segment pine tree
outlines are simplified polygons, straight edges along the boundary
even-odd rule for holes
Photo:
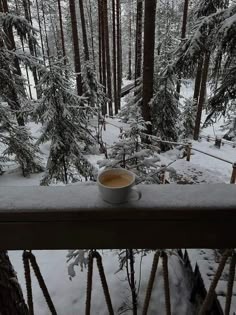
[[[178,96],[175,90],[175,78],[173,68],[170,64],[160,76],[157,84],[156,91],[152,100],[150,104],[152,109],[153,125],[153,134],[155,134],[163,140],[170,141],[177,141],[178,137],[177,129],[176,125],[178,116]],[[161,144],[161,149],[164,150],[171,148],[171,146],[167,144]]]
[[[61,181],[65,183],[78,180],[93,178],[94,173],[94,169],[85,157],[85,151],[94,144],[94,139],[88,128],[86,119],[89,109],[86,105],[84,99],[74,94],[71,88],[71,81],[64,77],[63,73],[68,72],[68,78],[73,78],[73,74],[69,68],[65,66],[62,60],[56,60],[51,66],[49,70],[45,69],[43,72],[42,77],[39,83],[43,92],[42,97],[39,101],[34,113],[36,120],[42,122],[42,134],[38,140],[38,144],[51,140],[49,156],[47,163],[46,172],[41,182],[42,185],[48,185],[52,182]]]

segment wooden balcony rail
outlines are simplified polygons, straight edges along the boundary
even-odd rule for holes
[[[117,206],[105,203],[100,198],[96,184],[82,185],[62,187],[1,187],[0,192],[0,250],[7,249],[11,250],[28,249],[55,249],[98,248],[102,249],[117,248],[224,248],[236,248],[235,226],[236,222],[236,186],[222,184],[208,185],[158,185],[138,186],[142,193],[142,200]]]

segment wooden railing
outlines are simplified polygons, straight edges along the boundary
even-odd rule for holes
[[[102,249],[115,248],[203,248],[236,248],[235,230],[236,216],[236,186],[220,184],[210,185],[206,184],[200,185],[140,185],[139,188],[142,192],[142,200],[117,206],[105,203],[100,198],[96,184],[61,187],[0,187],[0,250],[7,249],[57,249],[98,248]]]

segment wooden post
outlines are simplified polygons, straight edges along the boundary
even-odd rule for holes
[[[103,122],[103,128],[105,132],[106,130],[106,123],[105,118]]]
[[[165,168],[161,171],[160,179],[160,183],[162,184],[165,184],[165,176],[166,168],[165,170],[166,165],[164,163],[163,165],[162,163],[161,168]]]
[[[220,149],[221,148],[222,140],[221,138],[216,137],[215,140],[215,147],[219,148]]]
[[[233,165],[233,167],[231,179],[230,183],[233,184],[235,184],[236,180],[236,161]]]
[[[189,142],[186,148],[187,158],[186,160],[189,162],[191,158],[191,154],[192,144],[190,143]]]

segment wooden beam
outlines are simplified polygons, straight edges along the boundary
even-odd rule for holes
[[[96,185],[80,185],[61,187],[1,187],[0,192],[0,250],[6,249],[10,250],[25,249],[60,249],[93,248],[107,249],[112,248],[217,248],[236,248],[235,228],[236,218],[236,186],[220,184],[210,185],[159,185],[139,186],[142,192],[142,200],[117,206],[108,204],[101,200]]]

